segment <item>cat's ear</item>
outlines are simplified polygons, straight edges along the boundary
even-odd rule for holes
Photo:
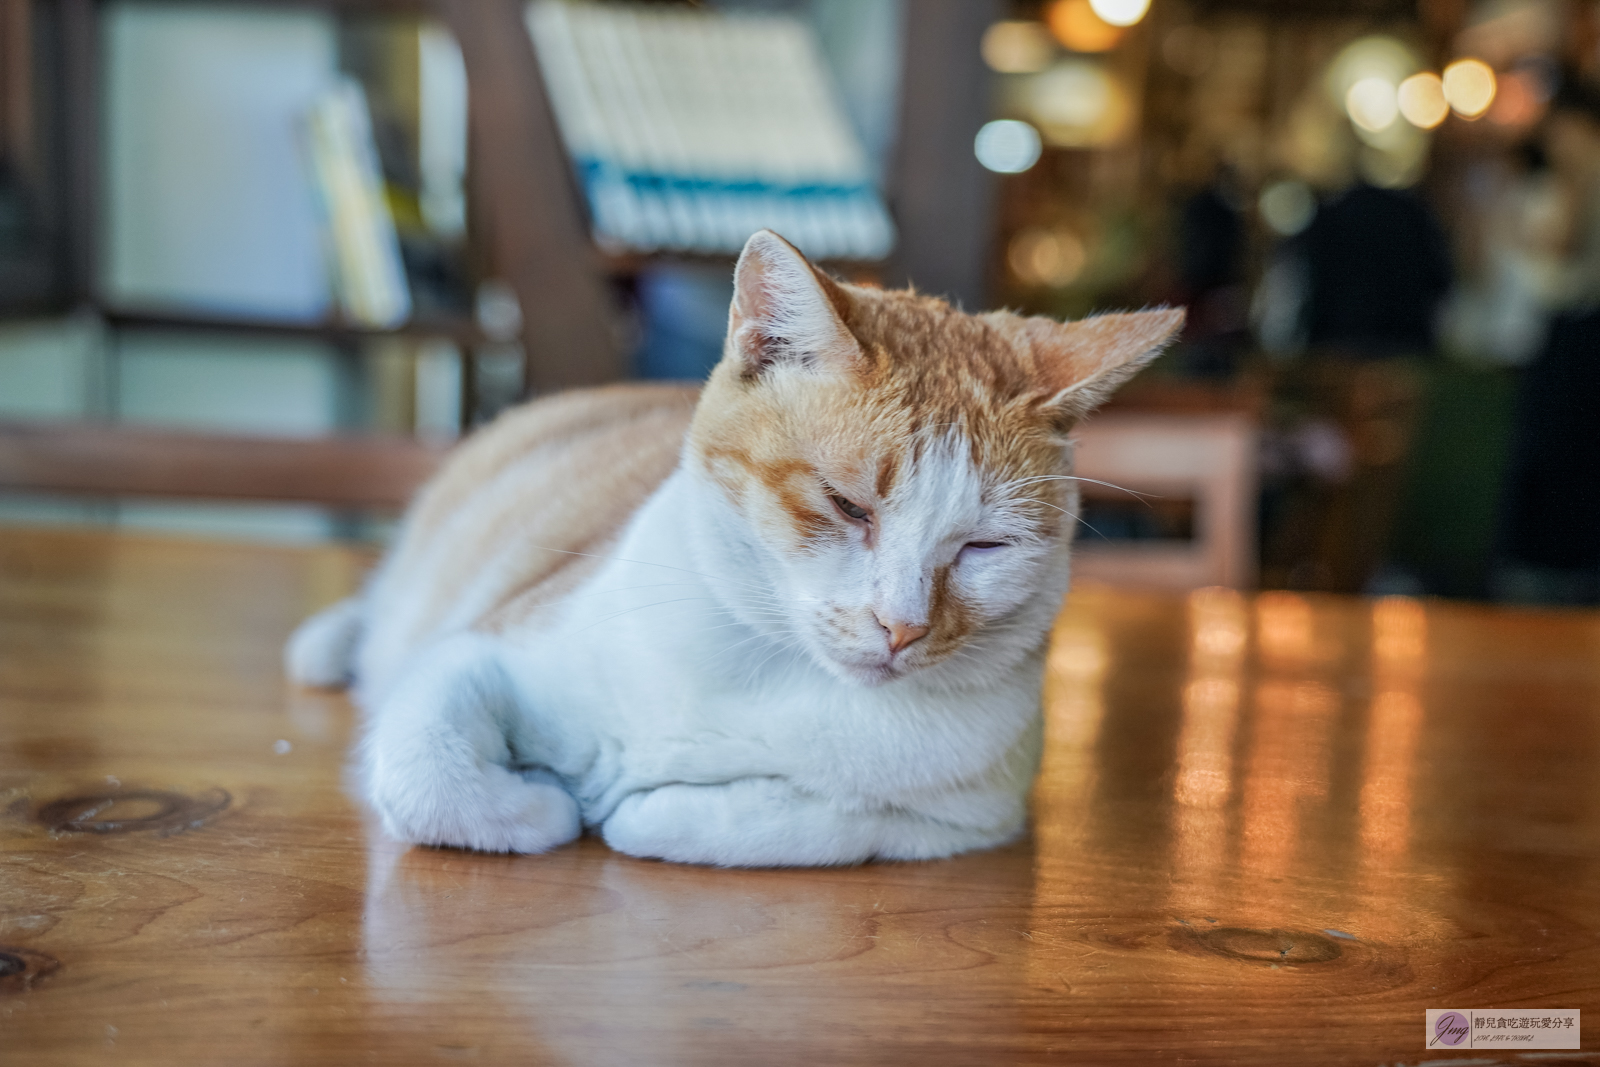
[[[847,371],[862,358],[859,344],[842,321],[849,299],[839,284],[811,265],[797,248],[770,230],[760,230],[749,238],[737,262],[725,358],[739,360],[741,376],[753,379],[775,365],[791,363],[827,370]]]
[[[1179,335],[1187,315],[1182,308],[1163,308],[1141,312],[1108,313],[1065,324],[1039,317],[1026,319],[1022,330],[1031,344],[1037,372],[1048,391],[1044,403],[1065,428],[1103,404],[1113,392],[1151,361]]]

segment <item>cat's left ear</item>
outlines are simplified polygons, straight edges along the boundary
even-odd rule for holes
[[[840,285],[812,265],[797,248],[769,229],[750,236],[735,267],[735,290],[730,312],[726,358],[739,360],[741,376],[753,380],[772,367],[785,364],[824,370],[847,370],[861,359],[860,345],[842,320],[850,299]]]
[[[1030,342],[1038,376],[1049,391],[1044,403],[1067,426],[1102,405],[1118,387],[1134,376],[1180,334],[1187,314],[1183,308],[1164,308],[1140,312],[1104,314],[1073,322],[1062,323],[1043,318],[1028,318],[1022,330]]]

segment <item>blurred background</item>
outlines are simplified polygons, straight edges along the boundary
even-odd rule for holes
[[[406,494],[453,439],[530,394],[630,378],[698,379],[719,358],[735,253],[752,230],[770,225],[841,277],[1059,317],[1166,303],[1190,308],[1184,339],[1083,431],[1081,471],[1138,492],[1099,491],[1085,502],[1082,572],[1104,580],[1185,588],[1209,584],[1562,604],[1600,603],[1600,85],[1600,3],[1586,0],[736,0],[688,4],[489,0],[210,3],[161,0],[0,0],[0,522],[116,526],[260,540],[385,539]]]

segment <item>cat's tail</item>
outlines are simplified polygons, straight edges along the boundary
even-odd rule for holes
[[[327,688],[342,688],[352,682],[354,658],[361,636],[363,621],[359,597],[349,597],[314,615],[301,624],[289,638],[284,651],[285,668],[290,680],[302,685]]]

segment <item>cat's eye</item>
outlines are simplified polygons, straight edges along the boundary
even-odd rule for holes
[[[829,498],[841,512],[853,520],[866,521],[869,517],[868,511],[844,497],[833,493]]]
[[[1005,547],[1006,543],[998,541],[977,541],[968,543],[962,547],[967,549],[982,550],[990,550]]]

